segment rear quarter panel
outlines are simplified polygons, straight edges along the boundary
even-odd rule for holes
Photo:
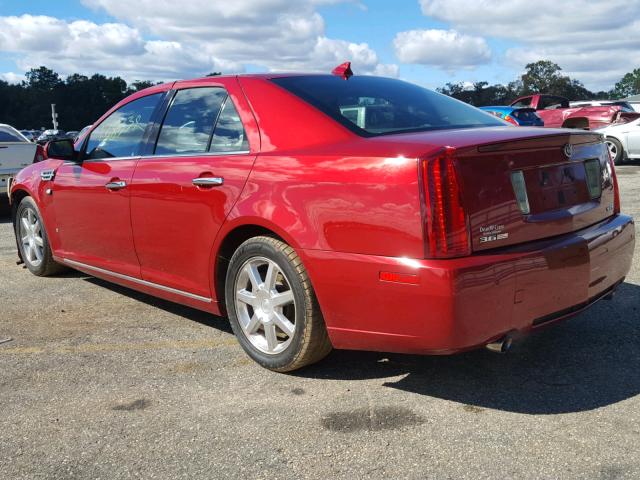
[[[296,248],[392,256],[422,257],[424,252],[422,233],[417,159],[401,157],[369,157],[314,154],[310,153],[259,155],[242,195],[229,216],[227,228],[243,223],[256,223],[283,231]]]

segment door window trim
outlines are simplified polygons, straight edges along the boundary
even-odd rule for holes
[[[93,125],[88,134],[84,136],[82,144],[79,150],[79,154],[80,162],[70,162],[76,165],[88,162],[103,162],[125,160],[138,159],[145,150],[152,128],[156,123],[156,117],[164,106],[168,93],[173,90],[155,92],[135,98],[114,110],[99,123]],[[86,154],[86,149],[91,136],[96,129],[116,112],[127,105],[135,101],[158,94],[162,95],[151,116],[143,134],[138,150],[135,155],[127,156],[94,159],[84,158]]]
[[[213,138],[220,116],[227,101],[231,101],[235,111],[239,110],[225,86],[217,85],[199,85],[197,86],[186,86],[182,88],[172,88],[166,92],[166,96],[161,103],[162,109],[154,112],[152,116],[153,126],[149,131],[149,136],[145,139],[146,143],[139,156],[140,160],[158,158],[190,157],[217,156],[246,155],[251,153],[251,142],[247,135],[248,150],[244,150],[221,152],[209,152]],[[164,123],[167,114],[173,102],[178,91],[194,89],[200,88],[215,88],[222,89],[226,94],[226,98],[222,103],[214,122],[207,146],[207,151],[198,153],[193,152],[178,154],[155,154],[155,150],[159,139],[160,131]],[[240,117],[240,121],[246,136],[246,127]]]

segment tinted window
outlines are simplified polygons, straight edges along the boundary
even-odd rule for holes
[[[160,155],[169,154],[202,153],[207,151],[214,125],[227,94],[222,88],[195,88],[177,91],[164,120],[156,146],[155,153]]]
[[[412,84],[394,79],[364,76],[352,77],[348,80],[332,75],[317,75],[276,78],[272,81],[295,94],[352,130],[362,135],[374,135],[396,133],[408,131],[422,131],[461,128],[471,128],[491,126],[504,126],[504,123],[487,113],[459,101]]]
[[[567,100],[561,97],[545,96],[541,96],[538,103],[537,109],[540,110],[542,109],[549,110],[561,108],[568,108],[569,104]]]
[[[87,145],[85,158],[92,159],[118,157],[129,157],[137,155],[147,126],[154,111],[163,94],[159,93],[137,99],[123,106],[114,112],[91,132]]]
[[[532,97],[529,97],[522,99],[517,102],[514,103],[510,106],[517,108],[525,108],[530,106],[532,101]]]
[[[227,97],[223,108],[219,118],[216,124],[214,134],[212,139],[210,151],[215,152],[224,152],[245,151],[249,151],[249,146],[245,131],[239,116],[231,98]]]
[[[25,140],[17,135],[14,134],[4,130],[0,130],[0,142],[24,142]]]

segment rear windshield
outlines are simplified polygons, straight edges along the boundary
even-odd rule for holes
[[[504,126],[504,122],[487,113],[452,98],[400,80],[368,76],[352,77],[346,80],[334,75],[315,75],[273,78],[273,82],[291,92],[325,113],[356,133],[365,136],[421,131],[498,126]]]

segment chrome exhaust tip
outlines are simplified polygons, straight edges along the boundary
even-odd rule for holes
[[[500,339],[490,343],[486,344],[485,347],[490,351],[497,353],[505,353],[509,351],[512,346],[513,342],[513,337],[510,335],[506,335]]]

